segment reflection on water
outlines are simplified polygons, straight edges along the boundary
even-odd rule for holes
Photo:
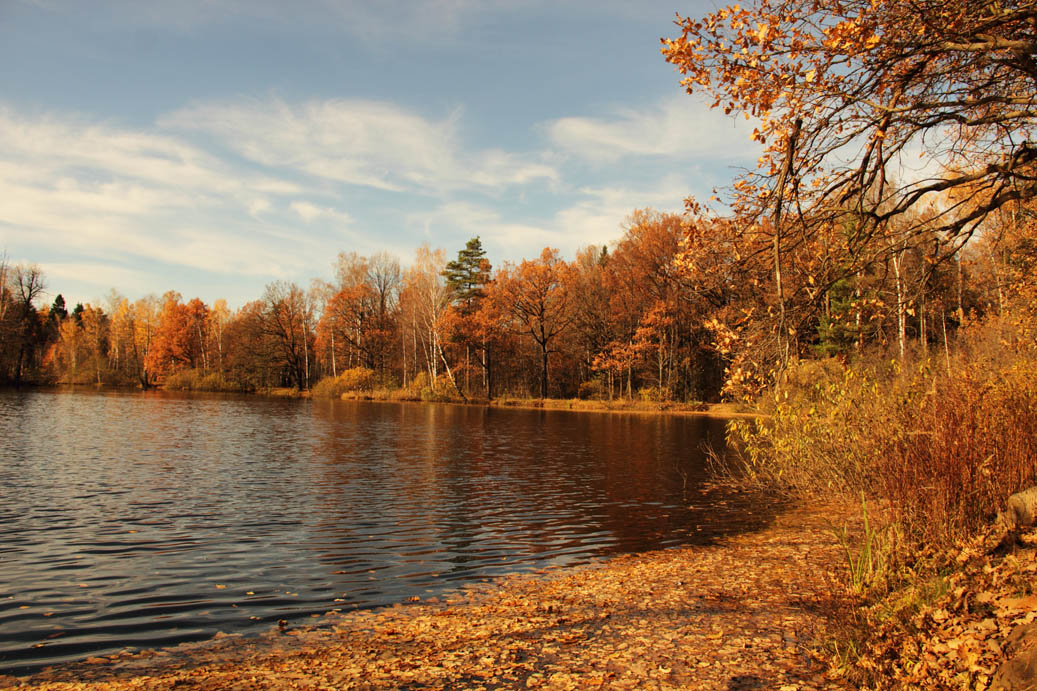
[[[574,564],[610,554],[709,541],[725,533],[756,527],[764,517],[743,512],[738,501],[702,491],[704,443],[722,440],[723,423],[702,418],[595,414],[436,405],[278,400],[220,396],[120,393],[5,392],[0,401],[0,671],[23,672],[39,666],[132,647],[150,648],[210,637],[218,631],[261,631],[280,618],[299,619],[334,608],[367,607],[402,601],[494,576],[554,564]]]

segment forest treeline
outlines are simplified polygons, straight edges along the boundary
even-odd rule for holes
[[[333,281],[315,279],[308,287],[278,281],[268,285],[260,298],[232,311],[222,299],[211,304],[173,292],[132,301],[113,290],[101,304],[67,306],[60,294],[45,305],[45,278],[37,266],[2,266],[3,288],[0,322],[0,373],[7,382],[84,383],[250,391],[273,387],[311,388],[323,379],[354,381],[367,388],[411,388],[429,398],[489,398],[510,395],[702,399],[717,396],[724,365],[710,346],[708,332],[693,313],[704,306],[684,292],[674,266],[683,238],[682,216],[642,211],[634,213],[622,239],[611,247],[588,247],[569,262],[549,247],[534,259],[493,267],[477,237],[453,256],[421,246],[409,268],[385,252],[366,257],[343,251],[333,264]]]
[[[981,235],[951,256],[945,250],[952,238],[940,230],[878,237],[881,261],[859,266],[833,252],[854,230],[842,224],[787,253],[783,290],[785,334],[778,333],[779,310],[766,225],[746,226],[731,218],[637,210],[629,218],[621,238],[610,246],[588,246],[569,261],[549,247],[533,259],[493,266],[477,237],[454,255],[422,246],[407,269],[386,252],[367,257],[343,251],[333,264],[334,280],[314,280],[309,286],[272,282],[258,299],[232,311],[222,299],[211,304],[173,292],[131,300],[113,290],[101,304],[66,305],[60,293],[47,305],[45,277],[37,266],[0,264],[0,375],[9,383],[81,383],[250,391],[273,387],[312,388],[322,380],[338,381],[342,388],[406,388],[425,398],[493,398],[501,395],[701,401],[751,396],[771,381],[783,347],[791,348],[797,358],[856,358],[867,353],[946,354],[966,320],[1004,314],[1011,302],[1025,295],[1037,260],[1026,206],[990,218]]]

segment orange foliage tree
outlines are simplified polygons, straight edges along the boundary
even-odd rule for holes
[[[835,284],[885,262],[907,246],[917,246],[914,236],[937,237],[929,261],[955,256],[992,213],[1037,194],[1037,146],[1031,144],[1037,94],[1034,64],[1036,7],[1026,4],[877,0],[757,0],[750,6],[731,5],[697,19],[678,16],[679,37],[662,40],[662,54],[682,73],[685,90],[707,94],[714,106],[758,120],[753,137],[765,147],[757,168],[735,180],[732,206],[740,218],[768,246],[775,337],[783,358],[796,348],[800,323],[786,308],[795,290],[813,296],[815,309]],[[809,273],[790,265],[794,254],[812,246],[828,249],[831,271]],[[946,195],[948,191],[968,189],[968,194]]]
[[[572,324],[573,318],[570,306],[570,267],[560,257],[557,249],[545,248],[537,260],[525,260],[515,267],[507,265],[498,272],[491,294],[498,308],[510,315],[517,330],[529,335],[539,348],[541,369],[540,384],[540,396],[545,399],[548,394],[549,373],[548,360],[557,340]]]
[[[1037,72],[1032,66],[1037,47],[1034,29],[1037,7],[1027,3],[1006,5],[928,0],[906,4],[895,0],[758,0],[751,6],[732,5],[697,19],[678,17],[679,38],[662,40],[662,54],[685,76],[681,84],[689,91],[703,91],[714,99],[713,106],[759,118],[754,137],[767,146],[757,172],[738,181],[742,209],[777,208],[785,204],[796,215],[802,207],[858,216],[863,222],[858,243],[888,220],[942,191],[968,185],[984,200],[961,214],[953,204],[939,213],[939,226],[949,233],[971,232],[990,212],[1013,200],[1031,198],[1037,191],[1033,174],[1037,150],[1028,139],[1034,124]],[[902,155],[920,155],[958,170],[952,175],[895,181]]]

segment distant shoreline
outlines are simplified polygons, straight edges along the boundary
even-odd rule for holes
[[[730,403],[684,403],[669,401],[662,402],[621,399],[607,400],[555,398],[541,399],[504,396],[492,399],[474,398],[467,400],[452,398],[437,400],[426,400],[404,389],[381,389],[373,391],[357,391],[344,393],[339,400],[357,401],[426,404],[424,403],[500,408],[605,413],[616,413],[721,418],[738,418],[759,417],[759,413],[740,404]],[[264,389],[253,391],[218,391],[157,387],[147,389],[131,386],[59,383],[55,384],[23,384],[19,387],[7,385],[1,389],[43,389],[58,390],[65,389],[137,392],[162,391],[173,393],[217,393],[270,398],[312,398],[316,400],[338,400],[334,398],[314,398],[310,392],[285,387]]]
[[[483,399],[434,401],[427,401],[415,398],[391,398],[372,395],[346,393],[341,400],[352,400],[382,402],[439,403],[500,408],[605,413],[625,413],[632,414],[688,416],[720,418],[747,417],[756,417],[759,413],[742,409],[736,404],[725,403],[705,404],[689,404],[673,402],[656,402],[617,400],[610,401],[575,399],[543,399],[503,397],[490,400]]]

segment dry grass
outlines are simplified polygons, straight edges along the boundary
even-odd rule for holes
[[[988,327],[977,327],[953,358],[918,363],[903,370],[894,363],[849,367],[833,360],[805,363],[792,372],[785,389],[762,409],[770,415],[731,423],[730,432],[740,451],[738,468],[744,478],[780,490],[845,498],[867,496],[903,531],[907,545],[930,544],[950,546],[988,523],[1010,494],[1037,483],[1037,346],[1004,346],[1005,341],[988,339]]]

